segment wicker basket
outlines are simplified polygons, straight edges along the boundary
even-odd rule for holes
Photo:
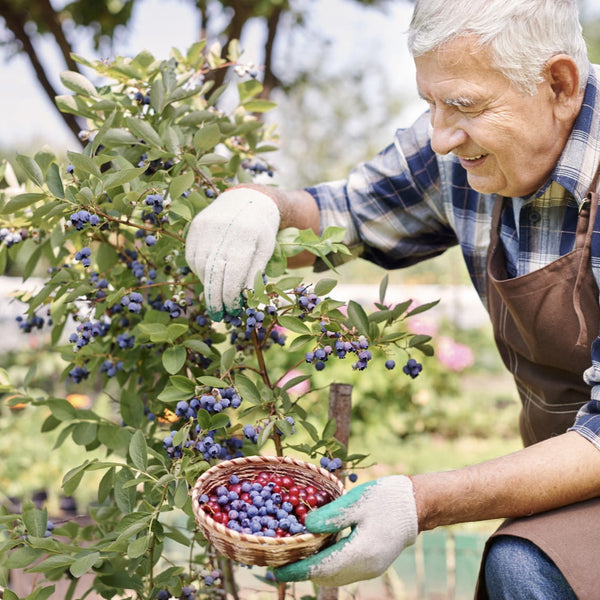
[[[327,492],[335,499],[344,493],[343,484],[335,475],[321,468],[306,462],[288,457],[249,456],[222,462],[214,466],[203,474],[197,481],[191,492],[193,510],[197,523],[205,536],[219,553],[243,564],[265,566],[278,566],[306,558],[334,541],[335,534],[318,534],[304,533],[280,538],[259,536],[237,532],[215,521],[201,509],[199,498],[202,494],[208,494],[218,486],[227,484],[231,475],[235,474],[241,479],[251,479],[261,471],[291,476],[299,486],[313,485]]]

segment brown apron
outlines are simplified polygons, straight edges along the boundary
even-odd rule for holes
[[[590,399],[590,388],[583,380],[583,372],[591,363],[591,343],[597,338],[600,322],[599,293],[590,264],[590,247],[598,205],[598,194],[590,192],[579,213],[574,250],[542,268],[525,275],[509,279],[506,272],[504,254],[499,235],[499,226],[502,203],[498,202],[494,210],[487,269],[489,309],[496,342],[504,363],[514,377],[522,403],[520,430],[524,444],[528,445],[565,432],[573,423],[578,409]],[[508,520],[492,535],[514,535],[532,541],[549,555],[569,582],[580,600],[600,599],[596,568],[591,568],[590,558],[598,555],[600,547],[600,498],[529,517]],[[476,598],[482,600],[488,598],[481,572]]]

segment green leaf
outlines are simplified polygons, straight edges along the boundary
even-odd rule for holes
[[[101,141],[107,148],[111,148],[121,146],[131,146],[139,143],[138,138],[125,129],[109,128],[102,135]]]
[[[64,71],[60,73],[60,80],[67,88],[83,96],[96,98],[98,97],[98,93],[93,83],[80,73],[72,71]]]
[[[348,315],[351,322],[354,327],[361,333],[365,335],[369,335],[369,322],[368,317],[362,306],[355,301],[350,301],[348,305]]]
[[[169,378],[169,383],[179,390],[185,392],[192,395],[195,391],[195,383],[185,376],[180,376],[176,375]]]
[[[173,500],[174,504],[177,508],[183,508],[188,499],[189,493],[187,482],[183,479],[178,479],[176,483],[176,488],[174,498]]]
[[[317,282],[314,287],[314,293],[318,296],[324,296],[334,289],[337,284],[337,280],[331,279],[322,279]]]
[[[434,307],[438,304],[440,300],[435,301],[423,304],[418,306],[414,309],[410,311],[406,314],[406,317],[414,316],[414,315],[422,313]]]
[[[261,398],[259,390],[253,382],[246,376],[238,373],[235,378],[235,386],[243,400],[247,400],[253,404],[257,404],[261,403]]]
[[[16,160],[30,180],[40,187],[43,187],[44,179],[42,171],[40,167],[34,159],[30,157],[23,155],[17,155]]]
[[[29,535],[39,537],[43,537],[47,527],[48,514],[46,509],[40,510],[31,505],[24,508],[23,513],[23,520]]]
[[[138,558],[144,555],[149,545],[149,540],[148,536],[142,536],[135,539],[129,543],[127,549],[127,553],[129,557],[134,559]]]
[[[185,364],[187,357],[186,349],[182,346],[171,346],[162,354],[162,363],[166,371],[171,375],[178,373]]]
[[[278,324],[287,329],[296,333],[305,334],[310,331],[306,324],[296,317],[292,317],[287,315],[282,315],[278,317]]]
[[[140,175],[141,175],[146,171],[147,167],[146,166],[138,168],[125,168],[116,172],[108,174],[104,180],[104,188],[106,191],[123,185],[132,181]]]
[[[317,442],[321,439],[315,426],[311,423],[307,421],[304,420],[300,422],[302,426],[308,433],[313,440],[313,441]]]
[[[106,472],[101,479],[98,485],[98,501],[101,505],[109,496],[114,486],[114,482],[115,468],[111,466]]]
[[[221,357],[221,372],[225,373],[233,366],[236,354],[237,354],[237,350],[235,346],[233,346],[224,351]]]
[[[182,193],[190,189],[193,183],[194,179],[194,174],[190,170],[185,173],[177,176],[172,179],[169,188],[169,194],[172,200],[175,200],[180,197]]]
[[[67,156],[68,159],[78,172],[92,175],[98,178],[102,176],[100,169],[93,159],[85,154],[68,151]]]
[[[301,335],[294,338],[291,342],[289,348],[290,352],[293,352],[299,349],[306,344],[315,340],[314,336],[309,334]]]
[[[282,389],[287,391],[288,390],[297,385],[309,379],[311,379],[311,375],[305,374],[307,375],[301,375],[293,378],[287,381],[282,387]]]
[[[137,430],[132,437],[129,446],[129,454],[133,465],[141,471],[145,471],[147,469],[148,457],[148,450],[144,434],[141,430]]]
[[[76,424],[72,434],[73,441],[79,445],[86,446],[96,440],[97,430],[97,424],[92,422],[80,422]]]
[[[254,99],[243,103],[243,108],[249,112],[263,113],[273,109],[278,105],[274,102],[263,99]]]
[[[255,79],[249,79],[249,80],[242,82],[238,84],[238,91],[240,103],[244,103],[245,101],[258,95],[262,90],[262,84]]]
[[[226,382],[215,377],[209,376],[203,376],[198,378],[198,381],[203,384],[212,387],[222,388],[226,386]]]
[[[126,486],[135,478],[128,468],[122,468],[116,473],[115,477],[114,498],[117,506],[122,513],[128,514],[134,511],[135,505],[136,491],[134,486]]]
[[[7,214],[9,215],[17,212],[25,208],[38,201],[47,199],[49,197],[44,193],[23,193],[15,196],[9,200],[2,210],[2,214]]]
[[[221,132],[218,125],[215,123],[211,123],[199,128],[196,132],[193,139],[194,148],[198,154],[202,154],[214,148],[221,140]]]
[[[96,551],[92,551],[81,556],[74,561],[70,567],[69,570],[72,576],[76,578],[80,577],[90,570],[100,557],[100,553]]]
[[[61,421],[66,421],[75,418],[77,411],[66,399],[58,398],[52,398],[46,401],[46,403],[55,418]]]
[[[322,440],[326,440],[334,437],[337,430],[337,426],[335,418],[330,418],[327,422],[323,430],[321,437]]]
[[[189,330],[189,325],[182,323],[172,323],[167,326],[168,341],[173,342],[178,338],[183,335]]]
[[[42,551],[37,549],[31,548],[27,546],[24,546],[14,549],[4,560],[2,565],[10,569],[18,569],[27,567],[38,559],[42,555]]]
[[[227,414],[221,413],[216,414],[212,415],[209,427],[211,430],[214,429],[224,428],[228,426],[230,422],[230,418]]]
[[[386,274],[381,281],[379,287],[379,303],[384,304],[386,292],[387,290],[389,280],[389,276]]]
[[[162,143],[160,137],[156,131],[148,122],[138,118],[130,117],[126,117],[125,121],[130,131],[145,143],[156,148],[162,148]]]
[[[49,167],[47,172],[46,181],[49,191],[56,197],[63,199],[64,197],[64,189],[58,166],[56,163],[51,163]]]

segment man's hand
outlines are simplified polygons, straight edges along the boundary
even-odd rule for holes
[[[224,192],[194,218],[189,228],[186,241],[186,259],[190,268],[203,282],[207,311],[213,320],[221,320],[225,312],[235,314],[242,306],[242,289],[252,287],[256,272],[263,272],[274,250],[280,219],[279,210],[273,199],[259,191],[247,188],[235,188]]]
[[[404,549],[415,542],[418,532],[417,512],[411,480],[405,476],[391,476],[374,480],[358,486],[336,500],[307,514],[305,525],[311,533],[335,533],[351,526],[351,534],[312,557],[274,569],[276,578],[281,581],[296,581],[308,579],[321,586],[336,587],[381,575]]]

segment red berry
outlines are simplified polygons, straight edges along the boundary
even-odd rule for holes
[[[307,495],[305,499],[304,500],[311,508],[315,507],[317,505],[318,501],[316,496],[311,494],[312,495]]]

